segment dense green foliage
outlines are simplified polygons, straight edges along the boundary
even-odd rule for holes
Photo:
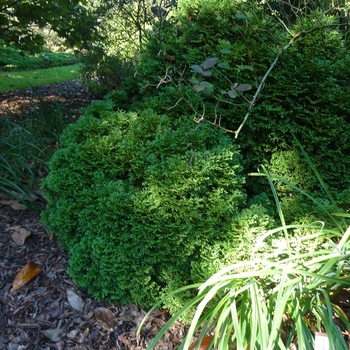
[[[256,163],[260,153],[260,161],[270,165],[276,174],[289,177],[293,183],[308,191],[314,191],[317,187],[317,182],[307,175],[307,168],[300,159],[300,153],[294,146],[290,136],[293,132],[306,148],[308,153],[328,184],[339,192],[349,189],[350,185],[350,178],[348,174],[349,162],[347,145],[350,137],[350,111],[348,107],[348,97],[350,90],[350,63],[349,56],[344,48],[340,33],[332,29],[325,29],[321,27],[295,44],[283,57],[280,63],[267,81],[259,103],[242,136],[250,139],[246,147],[254,147],[254,158]],[[313,18],[296,24],[296,30],[311,30],[313,23]],[[325,19],[324,25],[332,23],[332,19]]]
[[[332,211],[328,211],[327,205],[319,205],[318,209],[328,216],[327,221],[310,224],[286,225],[284,216],[273,181],[276,177],[272,177],[263,166],[262,172],[255,175],[267,178],[273,194],[282,225],[272,230],[265,231],[256,242],[249,260],[243,258],[238,262],[225,266],[217,272],[212,274],[204,283],[184,286],[166,296],[151,309],[139,326],[138,335],[149,316],[166,300],[171,300],[178,294],[195,289],[199,292],[171,317],[146,348],[151,350],[176,321],[195,307],[194,315],[187,333],[178,349],[188,349],[195,335],[200,336],[197,344],[201,344],[203,337],[209,333],[210,343],[205,345],[207,349],[247,349],[261,350],[286,349],[295,348],[296,342],[299,350],[309,350],[318,348],[317,332],[326,332],[325,344],[329,343],[329,348],[348,350],[347,340],[343,333],[350,325],[341,301],[335,296],[349,285],[349,244],[350,228],[349,224],[350,214],[344,213],[334,204]],[[329,202],[335,202],[321,176],[299,142],[295,139],[309,167],[327,194]],[[280,178],[289,188],[294,186]],[[330,230],[330,223],[336,224],[335,228]],[[335,317],[343,322],[334,322]],[[299,189],[306,197],[310,196]],[[278,238],[278,232],[284,233]],[[310,198],[317,203],[317,198]]]
[[[135,65],[138,60],[141,46],[148,40],[152,26],[159,27],[162,25],[163,17],[158,15],[158,11],[164,11],[164,14],[168,14],[177,2],[173,0],[141,0],[139,1],[117,1],[107,7],[103,14],[104,20],[99,23],[98,30],[98,38],[89,44],[88,49],[82,53],[82,59],[83,65],[81,71],[84,78],[91,92],[100,97],[106,94],[111,89],[118,89],[123,81],[129,76],[133,76]],[[98,79],[98,83],[92,81]]]
[[[344,207],[350,204],[350,178],[347,173],[350,163],[348,153],[350,112],[348,98],[350,91],[350,59],[335,15],[315,9],[282,24],[283,17],[254,1],[206,0],[182,0],[174,16],[155,20],[153,26],[141,31],[148,39],[141,46],[139,60],[126,60],[129,46],[116,49],[112,46],[96,45],[85,62],[86,77],[90,71],[102,76],[101,80],[91,87],[103,95],[103,82],[111,87],[113,80],[120,89],[85,110],[83,118],[66,130],[62,137],[62,149],[56,152],[50,163],[50,173],[44,183],[44,192],[50,202],[42,217],[48,226],[59,238],[70,254],[70,273],[79,285],[100,299],[112,299],[149,306],[162,295],[188,283],[204,281],[222,267],[248,257],[258,236],[276,225],[267,182],[256,176],[251,178],[246,175],[263,164],[274,176],[283,176],[291,184],[313,195],[317,200],[306,199],[282,181],[276,185],[287,222],[313,221],[319,218],[318,211],[310,215],[320,202],[331,211],[339,204]],[[337,202],[328,202],[321,185],[309,167],[293,135],[304,145],[309,156],[333,191]],[[185,293],[172,297],[165,306],[177,311],[190,296]],[[239,127],[248,110],[250,114],[238,138],[234,139],[234,131]],[[217,64],[207,67],[202,63],[213,57],[218,59]],[[192,87],[201,84],[207,88],[197,90]],[[133,63],[137,62],[135,72],[130,73]],[[103,60],[98,68],[99,51]]]
[[[279,175],[287,176],[291,182],[310,192],[319,192],[318,182],[310,175],[290,133],[295,134],[307,150],[317,167],[321,169],[326,182],[334,189],[343,200],[350,185],[348,148],[350,111],[348,107],[348,97],[350,90],[350,58],[344,45],[342,33],[336,26],[337,18],[315,10],[308,16],[300,18],[291,24],[288,33],[275,16],[267,14],[263,7],[251,7],[246,3],[218,2],[214,1],[183,2],[178,16],[165,22],[157,35],[152,36],[147,44],[138,68],[136,81],[141,88],[135,98],[135,86],[128,82],[127,89],[114,93],[112,99],[126,109],[125,100],[137,102],[130,107],[135,108],[150,107],[173,118],[190,113],[198,119],[202,114],[209,123],[220,117],[221,126],[231,130],[237,129],[249,107],[249,102],[266,72],[282,49],[291,39],[290,33],[302,33],[288,49],[284,51],[273,70],[268,76],[238,141],[245,159],[246,172],[255,171],[261,163]],[[219,64],[212,77],[204,78],[216,87],[213,93],[195,93],[189,81],[195,74],[188,66],[202,63],[206,57],[219,57]],[[221,90],[227,90],[234,82],[250,84],[254,88],[234,100],[219,94]],[[255,180],[248,182],[250,193],[257,194],[266,190]],[[127,94],[128,87],[132,93]]]
[[[276,248],[269,258],[244,261],[223,268],[204,283],[184,287],[166,298],[170,298],[177,293],[194,289],[199,292],[176,314],[169,320],[148,346],[146,350],[152,350],[164,334],[169,331],[176,321],[195,306],[195,313],[188,331],[178,349],[189,349],[194,336],[199,336],[199,345],[204,336],[209,334],[210,344],[206,344],[205,349],[234,349],[271,350],[278,349],[285,350],[296,347],[301,350],[317,349],[319,343],[315,332],[325,332],[327,336],[324,341],[329,344],[329,348],[347,350],[349,345],[343,333],[350,325],[342,304],[333,297],[338,291],[349,287],[348,258],[350,227],[344,232],[338,232],[344,238],[337,244],[329,240],[321,247],[318,240],[323,238],[323,233],[314,226],[302,225],[301,229],[306,233],[312,230],[313,234],[305,235],[303,242],[296,242],[298,249]],[[159,307],[159,302],[144,318],[143,323],[147,320],[148,316]],[[333,322],[335,317],[342,322]],[[272,250],[267,247],[266,252]]]
[[[140,115],[133,113],[113,112],[111,103],[97,102],[86,110],[84,116],[74,125],[70,126],[62,136],[62,149],[56,152],[49,164],[50,172],[44,183],[44,189],[50,203],[43,215],[44,220],[68,250],[71,257],[69,272],[79,284],[97,297],[137,303],[149,307],[163,292],[193,280],[191,262],[208,265],[206,247],[230,240],[232,246],[240,243],[233,241],[237,224],[233,221],[244,204],[245,196],[243,189],[244,177],[241,172],[240,156],[231,140],[220,130],[203,125],[195,131],[189,118],[170,119],[145,109]],[[204,279],[198,275],[194,278],[198,281]]]
[[[48,24],[62,37],[66,39],[66,44],[71,47],[83,47],[85,43],[93,38],[95,28],[97,24],[97,18],[96,13],[92,12],[87,5],[90,1],[51,0],[25,1],[13,0],[0,0],[0,38],[7,43],[11,43],[22,50],[32,52],[30,53],[40,52],[45,43],[43,35],[36,29],[43,28]]]

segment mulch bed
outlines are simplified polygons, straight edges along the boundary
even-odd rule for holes
[[[165,323],[169,316],[165,311],[155,312],[144,327],[140,336],[136,335],[137,328],[147,311],[135,305],[121,305],[116,302],[99,302],[79,288],[66,272],[68,265],[68,258],[66,252],[59,245],[57,238],[47,233],[40,219],[39,213],[23,208],[0,193],[0,350],[83,350],[145,349],[153,337]],[[46,104],[58,106],[66,118],[73,120],[80,116],[80,108],[88,106],[92,102],[93,98],[79,80],[17,91],[0,92],[0,117],[4,118],[8,116],[18,120],[35,108],[40,108],[39,94]],[[166,335],[155,349],[169,350],[177,348],[184,336],[184,327],[178,322]],[[34,263],[43,270],[32,280],[17,290],[12,289],[16,275],[27,263]],[[21,244],[14,237],[21,232],[31,233]]]
[[[66,253],[59,245],[56,237],[49,235],[41,223],[39,214],[25,209],[16,210],[7,204],[0,204],[0,273],[0,349],[18,350],[23,349],[32,350],[36,349],[45,350],[53,349],[58,350],[73,349],[77,350],[90,349],[145,349],[150,340],[165,323],[169,315],[165,312],[156,312],[147,323],[140,336],[136,335],[137,328],[147,311],[135,305],[121,305],[116,302],[98,302],[90,295],[79,289],[66,272],[68,266]],[[12,290],[13,282],[20,269],[29,262],[34,263],[42,269],[38,276],[17,290]],[[164,350],[176,349],[184,334],[184,330],[181,324],[177,324],[164,338],[157,348]],[[23,246],[15,242],[14,234],[22,229],[29,231],[30,235],[25,240]],[[100,314],[106,309],[112,312],[113,320]],[[69,299],[70,295],[75,295],[79,301],[78,305]],[[2,199],[1,203],[16,203]]]
[[[88,106],[91,102],[93,98],[79,79],[72,81],[48,85],[44,85],[37,87],[20,90],[16,90],[0,92],[0,116],[21,116],[30,112],[34,109],[40,107],[39,95],[48,105],[54,105],[59,106],[64,113],[64,118],[77,118],[80,114],[80,108]]]

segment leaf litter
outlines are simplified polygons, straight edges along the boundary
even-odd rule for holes
[[[22,287],[30,281],[39,274],[42,270],[41,268],[34,263],[30,262],[29,262],[18,272],[14,279],[11,291],[15,291]]]
[[[56,237],[50,238],[40,220],[39,214],[28,210],[15,210],[9,205],[2,205],[0,209],[0,312],[2,316],[0,320],[0,349],[53,350],[92,350],[96,349],[125,350],[144,350],[156,334],[171,316],[165,311],[155,312],[146,323],[139,337],[136,336],[137,328],[147,311],[135,305],[121,305],[117,302],[102,302],[94,300],[92,296],[80,289],[66,273],[68,265],[66,252],[59,245]],[[168,350],[177,349],[185,334],[185,327],[180,323],[176,323],[158,344],[155,350]],[[22,246],[15,243],[10,234],[16,226],[32,233],[24,239]],[[13,290],[13,284],[17,275],[25,265],[27,270],[22,273],[22,283],[33,274],[33,277],[23,284],[17,289]],[[42,271],[34,277],[35,266]]]
[[[8,231],[13,232],[11,236],[12,240],[19,246],[21,246],[24,244],[25,240],[29,235],[30,237],[31,232],[22,227],[18,225],[14,226],[12,226],[5,229],[5,231]]]

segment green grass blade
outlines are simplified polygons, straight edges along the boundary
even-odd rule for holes
[[[281,226],[283,231],[285,235],[286,242],[289,250],[290,250],[289,236],[286,228],[287,226],[284,217],[280,202],[274,185],[273,183],[273,179],[272,178],[263,165],[261,165],[261,169],[262,168],[264,173],[268,180],[275,202],[277,209],[278,214],[280,218],[282,226]]]
[[[309,199],[314,203],[315,203],[318,208],[319,211],[324,215],[330,218],[335,224],[338,229],[342,232],[344,232],[344,229],[334,217],[331,212],[330,212],[321,204],[314,198],[306,192],[300,189],[289,182],[280,177],[276,175],[269,175],[272,179],[273,180],[277,180],[285,184],[296,191],[300,193]],[[251,173],[248,175],[253,176],[265,176],[265,174],[257,173]]]
[[[328,188],[319,172],[314,164],[311,160],[308,154],[295,135],[292,133],[294,140],[300,149],[308,164],[313,171],[318,180],[321,185],[321,186],[327,195],[329,199],[334,206],[336,208],[337,208],[337,204]]]

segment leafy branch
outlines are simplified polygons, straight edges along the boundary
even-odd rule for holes
[[[190,66],[191,70],[200,77],[193,77],[188,82],[184,76],[187,67],[184,68],[182,72],[176,71],[180,78],[176,81],[172,78],[171,69],[167,66],[165,77],[159,77],[159,84],[147,84],[158,88],[164,84],[172,83],[178,91],[180,97],[174,106],[168,108],[169,110],[176,107],[183,100],[193,111],[195,115],[193,120],[197,123],[206,122],[222,129],[226,132],[234,134],[236,139],[251,114],[265,84],[267,79],[279,61],[281,55],[291,47],[298,40],[318,30],[334,27],[334,23],[321,26],[316,26],[309,30],[303,30],[293,35],[291,31],[288,31],[292,36],[288,43],[283,46],[276,54],[276,56],[259,83],[255,92],[251,100],[245,98],[243,93],[252,89],[251,85],[245,83],[241,84],[236,82],[233,83],[226,75],[221,72],[218,68],[229,69],[229,64],[225,62],[217,62],[220,60],[215,57],[208,58],[200,65],[197,64]],[[248,104],[247,111],[239,127],[235,130],[231,130],[226,128],[221,125],[221,117],[218,117],[217,112],[219,104],[222,103],[234,104],[228,100],[222,97],[227,96],[232,99],[242,97]],[[184,93],[180,86],[183,84],[190,86],[198,93],[202,92],[212,97],[216,100],[214,121],[210,121],[205,118],[206,112],[205,105],[202,98],[202,112],[199,112],[192,103],[191,97]],[[213,76],[213,71],[220,76],[230,84],[230,88],[225,90],[220,90],[218,95],[214,93],[215,88],[213,84],[208,81],[208,79],[203,80],[200,78],[209,78]],[[231,52],[224,48],[220,53],[227,54]],[[253,67],[247,66],[243,66],[247,69],[253,70]]]

